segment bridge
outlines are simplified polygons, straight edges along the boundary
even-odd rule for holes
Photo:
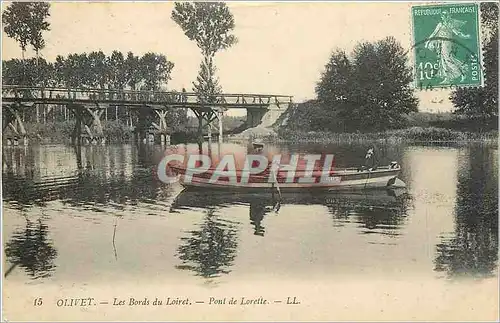
[[[3,129],[9,128],[27,143],[27,137],[24,122],[21,116],[23,110],[41,105],[64,106],[74,114],[76,121],[74,130],[72,134],[72,141],[79,146],[84,142],[104,142],[103,128],[101,122],[101,118],[105,110],[112,106],[128,110],[137,116],[137,123],[135,127],[136,140],[140,142],[148,142],[157,139],[161,142],[166,142],[169,137],[166,116],[169,109],[183,108],[192,110],[198,119],[198,126],[199,140],[202,140],[202,126],[211,124],[215,119],[219,119],[219,133],[222,133],[222,116],[224,111],[228,109],[247,109],[247,126],[253,127],[259,124],[263,116],[271,106],[275,106],[279,109],[285,108],[292,103],[292,96],[268,94],[218,94],[205,97],[197,93],[189,92],[145,91],[102,89],[94,89],[25,87],[17,85],[2,85]]]

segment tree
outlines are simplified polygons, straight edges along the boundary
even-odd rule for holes
[[[54,85],[53,81],[55,78],[53,71],[54,65],[42,58],[33,58],[24,60],[14,59],[3,61],[2,76],[2,83],[5,85],[15,85],[34,86],[32,87],[40,86],[45,87]]]
[[[50,3],[36,2],[13,2],[4,12],[2,15],[2,21],[4,25],[4,30],[8,37],[13,38],[20,45],[22,52],[22,57],[24,60],[24,55],[28,44],[32,45],[38,56],[39,51],[45,46],[45,43],[42,34],[43,31],[49,30],[50,25],[46,20],[50,15],[49,11],[50,7]]]
[[[54,76],[55,80],[54,81],[57,86],[67,86],[67,80],[65,68],[65,59],[62,55],[58,55],[54,63]]]
[[[142,77],[142,74],[140,68],[140,59],[137,55],[136,57],[132,52],[128,52],[127,57],[125,61],[125,65],[127,84],[132,90],[136,90],[138,85],[141,81]]]
[[[219,84],[218,79],[214,76],[216,70],[212,60],[210,58],[207,63],[206,60],[200,64],[200,70],[196,80],[193,84],[193,88],[194,92],[198,93],[198,97],[201,102],[208,103],[212,103],[214,96],[222,92],[222,88]]]
[[[168,61],[164,55],[152,53],[146,53],[141,57],[140,62],[142,77],[144,84],[144,89],[151,90],[159,90],[162,85],[166,85],[170,79],[170,74],[174,66],[172,62]]]
[[[209,101],[213,100],[213,94],[220,93],[221,89],[215,74],[216,69],[213,59],[216,53],[221,50],[229,48],[237,42],[237,38],[230,33],[235,28],[234,18],[226,4],[221,2],[176,2],[174,10],[172,12],[172,18],[182,29],[187,37],[191,40],[195,41],[200,49],[203,57],[198,78],[193,84],[195,91],[200,94],[200,101]]]
[[[410,86],[412,79],[411,69],[408,64],[408,60],[401,45],[392,37],[388,37],[382,40],[372,43],[367,42],[357,44],[350,59],[344,51],[338,50],[333,53],[316,87],[316,91],[319,101],[325,110],[325,116],[331,118],[330,122],[333,127],[340,122],[342,131],[379,131],[387,129],[400,127],[404,125],[404,115],[417,110],[417,101]]]
[[[405,124],[404,116],[409,113],[417,111],[417,101],[411,88],[412,76],[412,71],[409,66],[407,57],[403,48],[393,37],[388,37],[372,44],[368,43],[359,44],[353,53],[355,83],[353,89],[353,100],[358,112],[356,116],[363,129],[379,131],[391,128],[398,128]]]
[[[50,16],[49,10],[51,4],[43,2],[30,2],[32,15],[31,19],[28,23],[31,31],[30,43],[35,51],[36,52],[36,56],[38,59],[40,50],[45,47],[45,41],[42,34],[43,31],[48,31],[51,24],[46,21],[46,18]]]
[[[320,82],[316,85],[316,91],[320,106],[316,108],[316,104],[311,104],[308,108],[314,107],[315,112],[319,112],[320,116],[325,121],[318,124],[319,128],[314,130],[334,130],[335,126],[339,126],[339,122],[331,122],[334,120],[348,120],[350,114],[354,112],[355,107],[352,106],[351,90],[353,67],[346,54],[343,50],[338,49],[332,53],[329,62],[325,65],[325,70],[322,74]],[[341,123],[342,130],[347,130],[345,126],[346,121]],[[313,117],[314,121],[318,121],[313,116],[309,116]],[[311,126],[315,122],[310,122]],[[305,120],[311,120],[310,117]]]
[[[497,3],[490,2],[488,3],[481,3],[481,21],[483,33],[482,37],[484,44],[483,51],[484,63],[483,61],[485,82],[484,87],[472,88],[459,88],[452,92],[450,98],[456,109],[454,113],[465,116],[471,119],[478,119],[482,123],[498,118],[498,23],[499,7]]]
[[[192,3],[186,2],[175,2],[175,8],[172,13],[172,19],[181,27],[188,38],[195,41],[205,57],[212,57],[220,50],[228,48],[237,42],[237,38],[229,33],[235,28],[233,16],[226,4],[221,2],[196,2]]]
[[[95,51],[88,54],[88,65],[90,73],[90,87],[98,87],[104,89],[107,84],[109,88],[109,80],[113,78],[110,76],[110,72],[109,68],[108,61],[105,54],[101,51],[95,52]]]
[[[32,83],[28,79],[23,77],[24,69],[23,65],[23,61],[16,59],[12,59],[7,61],[3,61],[2,66],[2,85],[13,85],[17,84],[24,85],[28,85],[25,83]]]
[[[125,88],[127,81],[125,63],[124,55],[120,52],[115,50],[108,59],[107,65],[109,66],[110,72],[110,80],[109,78],[111,88],[116,89],[122,90]]]
[[[30,41],[31,33],[30,35],[31,30],[28,24],[31,18],[31,15],[29,11],[30,4],[26,2],[13,2],[4,12],[2,15],[2,22],[4,25],[4,30],[8,37],[13,38],[20,45],[22,52],[22,57],[24,60],[24,55],[27,46]]]
[[[481,23],[483,27],[483,34],[482,36],[485,41],[489,41],[493,36],[494,32],[498,32],[498,27],[499,7],[497,3],[493,2],[483,2],[480,4],[481,14]]]

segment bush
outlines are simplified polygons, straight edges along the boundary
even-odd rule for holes
[[[133,141],[134,137],[133,129],[125,124],[119,121],[108,121],[106,122],[102,122],[103,129],[104,135],[106,138],[107,142],[117,142],[119,143]]]
[[[401,129],[375,133],[342,133],[306,131],[300,131],[288,129],[279,129],[277,141],[296,142],[315,142],[319,143],[336,142],[388,142],[392,143],[403,142],[450,142],[479,141],[497,143],[498,131],[493,131],[485,133],[461,132],[448,129],[433,127],[410,127],[412,128]]]

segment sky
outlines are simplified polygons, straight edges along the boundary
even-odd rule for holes
[[[339,48],[349,51],[360,41],[374,41],[393,35],[405,48],[409,48],[411,43],[410,3],[399,2],[385,3],[321,3],[263,2],[257,3],[231,2],[227,3],[235,19],[234,35],[238,38],[238,44],[217,54],[215,60],[221,85],[225,93],[255,93],[293,95],[295,103],[315,98],[314,88],[333,50]],[[50,12],[50,30],[44,34],[46,45],[41,55],[49,60],[54,60],[56,56],[100,50],[109,55],[113,50],[130,51],[137,55],[151,52],[162,53],[175,64],[168,86],[171,90],[190,89],[192,81],[196,79],[201,58],[200,51],[194,42],[189,40],[171,18],[173,2],[52,2]],[[424,91],[416,94],[421,98],[423,110],[445,110],[449,108],[446,102],[430,107],[432,101],[446,100],[448,91]],[[2,31],[2,57],[6,59],[22,57],[20,47]],[[2,10],[9,4],[4,1]],[[33,52],[28,52],[28,56],[34,56]]]

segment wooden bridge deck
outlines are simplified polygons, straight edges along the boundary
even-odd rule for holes
[[[25,104],[60,104],[64,105],[79,104],[106,104],[131,107],[151,106],[163,108],[189,108],[193,109],[223,107],[226,108],[266,108],[272,105],[280,106],[280,104],[288,104],[292,103],[292,97],[288,96],[268,94],[224,94],[216,95],[212,97],[211,103],[204,103],[196,93],[186,92],[142,91],[102,89],[45,88],[37,87],[23,87],[15,85],[2,85],[2,102],[5,104],[20,103]]]

